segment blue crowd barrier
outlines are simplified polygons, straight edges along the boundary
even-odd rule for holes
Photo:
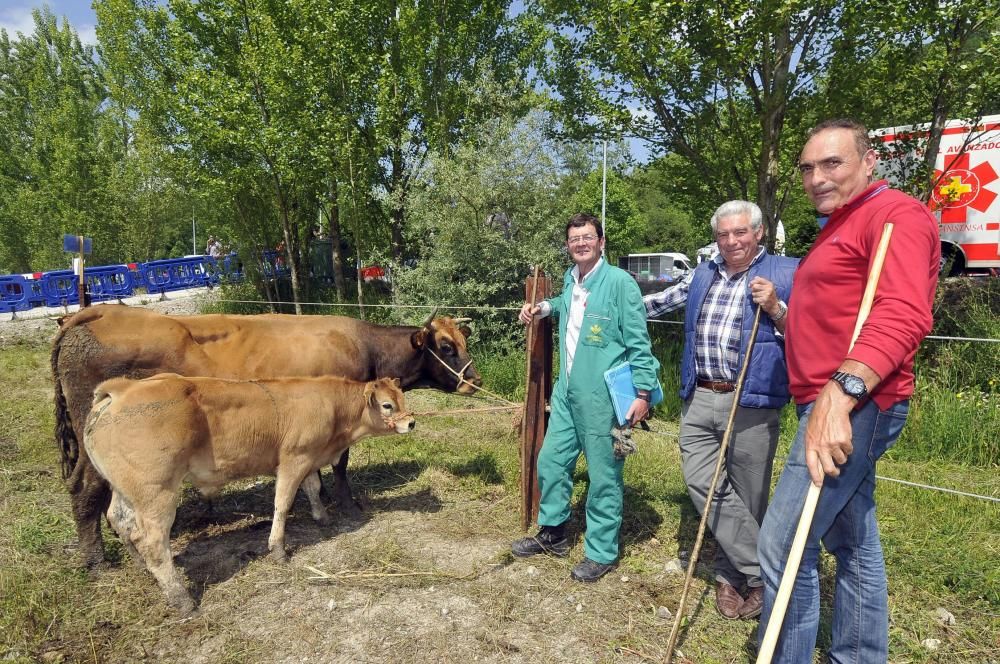
[[[22,275],[4,275],[0,277],[0,312],[7,313],[12,313],[18,311],[26,311],[33,307],[28,300],[29,288],[27,281]]]
[[[244,278],[243,264],[237,253],[233,252],[217,259],[207,255],[116,265],[87,267],[85,271],[86,289],[92,302],[120,299],[134,295],[137,288],[144,288],[150,295],[199,287],[212,287],[223,282],[237,282]],[[43,273],[0,275],[0,313],[23,311],[42,306],[57,307],[79,304],[78,276],[71,270],[55,270]],[[285,274],[289,272],[279,261],[276,252],[269,252],[269,256],[264,257],[265,272],[272,276]]]
[[[42,282],[40,280],[43,273],[37,273],[29,277],[24,274],[28,292],[28,301],[31,308],[45,306],[45,295]]]
[[[79,304],[78,277],[72,270],[60,270],[43,273],[41,279],[46,306],[53,307],[75,304]]]
[[[85,270],[85,275],[88,291],[93,302],[117,299],[118,300],[134,295],[134,286],[131,274],[127,266],[123,265],[114,265],[112,266],[102,266]]]
[[[209,256],[193,256],[183,258],[158,260],[139,264],[138,269],[142,278],[142,284],[149,293],[163,293],[169,291],[188,289],[196,287],[213,286],[219,283],[219,270],[216,260]]]

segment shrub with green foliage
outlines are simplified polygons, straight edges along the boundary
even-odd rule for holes
[[[1000,343],[986,341],[928,340],[921,345],[916,362],[916,387],[907,424],[891,455],[898,458],[940,459],[984,466],[1000,466]],[[979,339],[1000,339],[1000,280],[993,278],[983,280],[960,278],[941,282],[935,299],[933,336]]]

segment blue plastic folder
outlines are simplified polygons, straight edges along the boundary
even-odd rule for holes
[[[637,396],[632,380],[632,372],[630,364],[626,363],[608,370],[603,374],[610,393],[617,421],[620,427],[626,423],[626,413]],[[663,393],[661,385],[657,383],[655,389],[651,391],[650,406],[654,406],[663,400]]]

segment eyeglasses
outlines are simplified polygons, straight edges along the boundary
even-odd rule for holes
[[[567,244],[572,245],[578,244],[583,242],[588,243],[593,242],[599,238],[595,235],[591,235],[583,235],[571,237],[567,238]]]

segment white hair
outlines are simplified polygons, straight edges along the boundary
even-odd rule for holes
[[[732,200],[726,202],[719,206],[711,218],[710,224],[713,232],[717,231],[717,227],[719,220],[740,215],[745,215],[749,217],[752,231],[756,231],[762,227],[762,212],[758,205],[752,202],[741,200]]]

